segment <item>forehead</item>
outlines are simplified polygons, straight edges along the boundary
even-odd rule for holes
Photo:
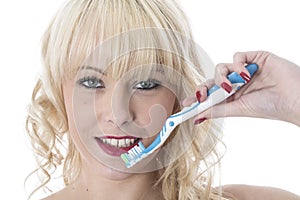
[[[160,74],[166,76],[171,76],[171,73],[174,77],[174,73],[179,73],[180,69],[180,63],[175,61],[175,54],[159,49],[141,49],[132,51],[125,54],[117,54],[118,50],[114,51],[102,47],[96,49],[86,58],[84,62],[80,65],[78,70],[82,72],[89,72],[93,71],[101,74],[110,76],[115,79],[119,79],[126,74],[130,74],[136,77],[141,77],[152,76],[156,74]]]
[[[109,66],[113,63],[121,60],[130,62],[131,66],[133,61],[135,65],[137,65],[152,63],[163,64],[167,64],[168,59],[172,59],[174,60],[173,56],[181,57],[185,58],[186,51],[183,47],[187,45],[191,41],[184,38],[181,34],[169,30],[154,28],[141,28],[114,35],[114,36],[105,39],[103,38],[98,41],[99,43],[89,54],[84,61],[86,65],[97,66],[102,69],[103,69]]]
[[[87,72],[89,71],[94,72],[107,76],[112,74],[112,69],[109,67],[105,69],[101,69],[100,67],[88,65],[84,65],[80,67],[79,71]],[[140,71],[138,72],[145,71],[150,71],[150,73],[159,73],[163,75],[165,72],[164,66],[160,65],[156,65],[152,64],[153,65],[145,66],[142,68],[141,68],[142,66],[137,67],[133,68],[131,68],[131,71]]]

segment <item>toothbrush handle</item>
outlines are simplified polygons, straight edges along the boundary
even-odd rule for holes
[[[230,73],[227,77],[230,81],[232,84],[239,83],[244,84],[246,83],[244,79],[239,75],[235,72]],[[258,70],[258,65],[254,63],[247,65],[246,68],[248,72],[249,72],[251,77],[255,74],[254,73]],[[216,85],[215,85],[209,89],[208,92],[208,96],[214,92],[215,91],[219,89],[220,87]]]
[[[233,72],[226,77],[230,80],[234,87],[231,93],[227,93],[227,92],[216,85],[208,90],[208,97],[206,101],[200,103],[198,102],[193,103],[192,105],[183,109],[179,112],[172,115],[167,119],[160,133],[152,143],[146,148],[143,147],[143,153],[149,154],[161,146],[164,142],[169,136],[174,128],[181,123],[202,112],[210,107],[219,103],[223,101],[230,96],[236,92],[240,87],[247,82],[235,72]],[[255,72],[257,71],[258,67],[256,64],[250,64],[246,66],[246,68],[252,77]],[[140,146],[144,146],[141,142]]]
[[[226,77],[229,79],[233,86],[231,93],[228,93],[221,88],[219,86],[215,85],[211,88],[208,91],[208,97],[206,101],[200,103],[198,102],[193,103],[191,106],[183,108],[182,111],[179,112],[170,116],[169,119],[177,122],[177,124],[189,119],[194,116],[215,105],[223,101],[233,94],[243,86],[246,82],[240,75],[235,72],[233,72]],[[252,77],[254,74],[258,69],[258,68],[257,64],[250,64],[246,66],[246,68]]]

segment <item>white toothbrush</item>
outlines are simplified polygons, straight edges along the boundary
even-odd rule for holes
[[[232,91],[229,93],[222,88],[216,85],[208,90],[208,97],[206,101],[200,103],[198,102],[193,103],[191,106],[183,108],[180,112],[174,114],[168,117],[162,129],[156,138],[148,147],[144,147],[141,141],[127,152],[122,154],[121,157],[125,163],[127,168],[131,167],[141,160],[149,155],[157,149],[162,146],[176,126],[185,121],[204,111],[209,108],[223,101],[232,95],[242,87],[246,82],[242,77],[235,72],[233,72],[227,76],[232,84]],[[256,64],[250,64],[246,66],[246,68],[252,77],[255,72],[257,71],[258,67]]]

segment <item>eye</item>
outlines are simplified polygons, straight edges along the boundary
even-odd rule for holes
[[[145,90],[149,90],[154,89],[160,85],[159,81],[155,80],[148,80],[146,81],[142,81],[138,83],[134,86],[134,89]]]
[[[85,77],[81,79],[78,81],[78,85],[79,84],[87,88],[92,89],[104,88],[104,84],[102,80],[96,77]]]

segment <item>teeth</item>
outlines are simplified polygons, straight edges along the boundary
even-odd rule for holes
[[[110,144],[113,146],[118,146],[118,141],[115,139],[111,139],[111,143]],[[108,143],[108,144],[109,144],[110,143]]]
[[[118,146],[123,147],[127,147],[125,146],[126,144],[125,145],[126,140],[119,140],[118,145]]]
[[[111,139],[99,138],[103,143],[116,147],[120,148],[124,147],[128,147],[135,143],[135,139]]]

